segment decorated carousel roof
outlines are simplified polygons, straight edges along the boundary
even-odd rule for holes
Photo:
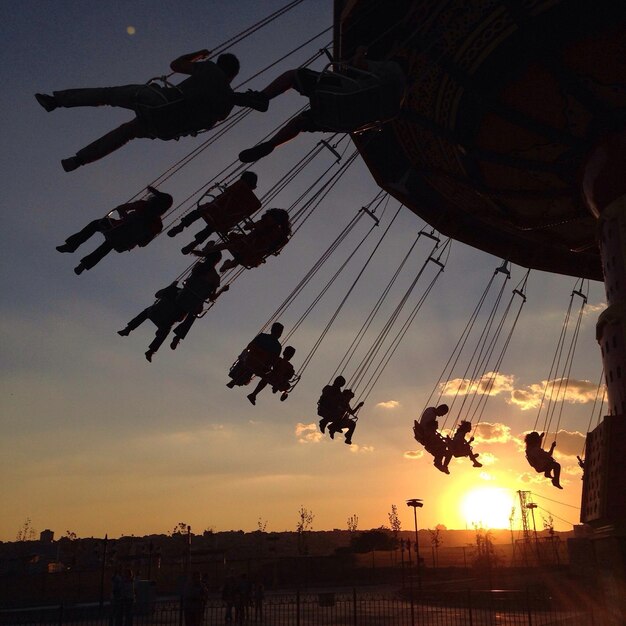
[[[626,115],[626,2],[543,0],[335,0],[335,56],[347,60],[358,45],[368,45],[370,59],[402,58],[409,72],[409,90],[399,118],[379,129],[353,137],[377,183],[443,234],[525,267],[601,280],[602,275],[595,235],[595,219],[583,202],[580,177],[588,154],[602,136],[624,126]]]

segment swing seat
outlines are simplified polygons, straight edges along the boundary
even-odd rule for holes
[[[228,250],[238,264],[248,269],[252,269],[264,263],[271,256],[278,256],[283,248],[288,243],[289,238],[285,236],[284,240],[277,240],[259,249],[251,243],[247,235],[232,231],[219,237],[226,243]]]
[[[279,391],[283,392],[281,400],[287,399],[282,397],[288,395],[295,387],[300,380],[300,376],[296,375],[286,381],[282,382],[277,385],[275,385],[270,382],[272,385],[272,392],[276,393]]]
[[[239,222],[250,223],[249,217],[261,208],[261,203],[251,188],[246,185],[235,184],[219,195],[213,196],[209,203],[205,203],[206,208],[202,215],[203,220],[221,236],[225,234]],[[202,197],[198,203],[198,208],[202,207]]]
[[[243,386],[249,384],[254,376],[262,377],[267,376],[276,359],[275,355],[255,345],[251,345],[243,352],[231,367],[229,371],[229,376],[235,381],[237,385]]]
[[[347,67],[334,71],[330,71],[330,63],[320,75],[318,82],[310,97],[311,112],[314,122],[326,131],[351,133],[364,131],[394,119],[399,114],[402,97],[398,98],[398,91],[389,79],[375,75],[371,72],[351,67]]]

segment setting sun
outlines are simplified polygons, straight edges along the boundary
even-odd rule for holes
[[[507,528],[509,525],[509,519],[514,502],[513,495],[509,490],[501,488],[482,488],[469,491],[461,500],[461,513],[467,525],[472,525],[476,524],[487,528]]]

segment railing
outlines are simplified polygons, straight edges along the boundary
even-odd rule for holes
[[[262,602],[235,602],[228,604],[215,597],[210,599],[202,613],[187,612],[179,600],[157,600],[134,603],[131,611],[124,611],[114,605],[60,605],[36,608],[0,610],[0,624],[11,626],[210,626],[227,623],[262,623],[272,626],[446,626],[545,626],[557,624],[565,626],[598,626],[611,623],[596,607],[558,606],[549,596],[525,591],[475,591],[420,593],[414,590],[395,595],[373,594],[354,589],[349,592],[326,591],[313,594],[268,595]]]

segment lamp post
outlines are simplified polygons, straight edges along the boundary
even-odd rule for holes
[[[415,552],[417,564],[418,582],[418,588],[421,592],[422,587],[421,574],[421,567],[419,546],[419,542],[417,520],[417,508],[423,508],[423,503],[422,499],[414,498],[406,501],[407,506],[412,507],[414,511],[415,539]]]

